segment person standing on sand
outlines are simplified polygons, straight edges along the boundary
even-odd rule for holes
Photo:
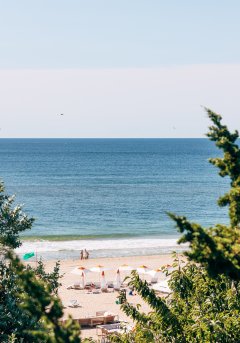
[[[89,257],[89,253],[86,249],[86,259],[90,258]]]
[[[84,251],[84,259],[88,259],[88,253],[86,249]]]
[[[83,256],[83,250],[81,250],[80,254],[80,258],[82,261],[84,257]]]

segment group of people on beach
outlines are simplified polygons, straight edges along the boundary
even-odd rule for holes
[[[83,250],[81,250],[80,254],[80,258],[81,260],[85,260],[89,258],[89,252],[85,249]]]

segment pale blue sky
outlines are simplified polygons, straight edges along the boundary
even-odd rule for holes
[[[57,0],[23,0],[7,1],[1,0],[0,37],[1,50],[0,67],[5,68],[83,68],[153,67],[167,65],[214,63],[238,63],[240,58],[240,46],[239,42],[240,26],[240,2],[231,0],[213,0],[209,1],[177,0],[168,1],[154,0]]]
[[[206,118],[200,105],[205,105],[223,113],[230,126],[240,128],[239,114],[240,110],[239,96],[240,78],[240,2],[231,0],[192,1],[130,0],[115,1],[111,0],[53,0],[25,1],[0,0],[0,90],[2,95],[0,103],[1,137],[201,137],[206,130]],[[65,112],[64,118],[56,117],[57,112]]]

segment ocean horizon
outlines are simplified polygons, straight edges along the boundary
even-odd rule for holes
[[[177,244],[179,234],[173,223],[168,217],[167,212],[174,212],[207,227],[215,224],[228,222],[227,209],[217,207],[217,198],[226,192],[229,187],[227,181],[219,177],[217,169],[208,162],[209,157],[221,156],[221,152],[215,147],[214,143],[204,138],[151,138],[134,138],[56,139],[37,138],[31,139],[14,138],[16,139],[0,139],[0,155],[1,159],[0,176],[4,183],[8,194],[16,194],[16,204],[24,204],[24,212],[35,218],[33,228],[22,236],[23,244],[17,251],[20,255],[26,252],[35,250],[44,258],[77,258],[81,249],[88,248],[91,257],[100,257],[158,254],[168,253],[174,250],[181,251],[186,248]]]

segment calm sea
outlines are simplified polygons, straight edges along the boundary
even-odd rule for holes
[[[221,155],[212,142],[205,139],[0,139],[0,176],[4,181],[7,192],[16,194],[16,203],[23,203],[25,212],[36,219],[32,230],[25,233],[26,240],[20,249],[20,253],[34,249],[47,258],[63,258],[67,256],[78,256],[80,248],[88,248],[93,256],[109,256],[157,253],[165,253],[178,248],[175,241],[179,235],[173,223],[166,214],[168,211],[187,216],[190,220],[198,222],[207,227],[219,222],[228,223],[227,210],[218,208],[215,200],[228,189],[228,181],[219,177],[216,169],[208,163],[208,158]]]

